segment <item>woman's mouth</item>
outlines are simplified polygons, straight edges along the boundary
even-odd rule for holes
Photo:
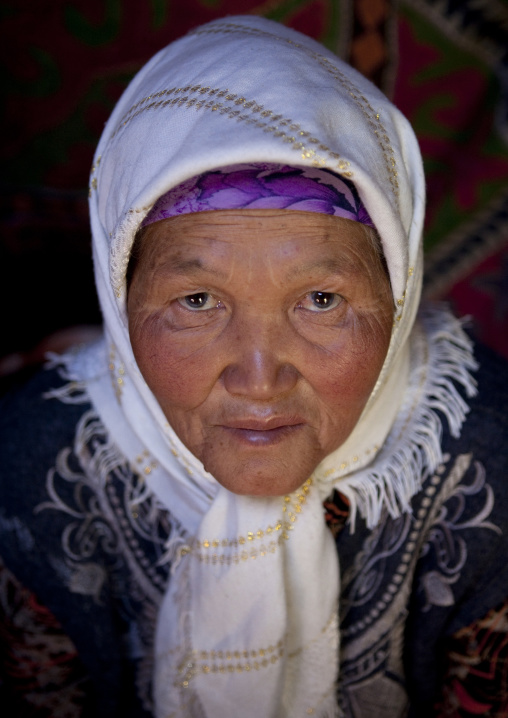
[[[303,428],[304,424],[301,418],[289,417],[274,417],[267,420],[249,419],[229,421],[219,426],[237,440],[243,443],[254,446],[265,446],[275,444],[292,435],[298,432]]]

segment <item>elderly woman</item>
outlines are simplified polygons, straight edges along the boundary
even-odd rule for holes
[[[418,312],[422,277],[421,242],[425,188],[418,145],[405,119],[371,84],[315,42],[287,28],[255,17],[238,17],[204,25],[157,54],[129,85],[105,128],[92,169],[90,196],[96,282],[104,318],[105,339],[58,360],[19,394],[6,400],[2,532],[3,577],[21,597],[35,595],[24,623],[46,623],[38,658],[27,640],[23,649],[37,667],[25,687],[25,701],[91,715],[273,718],[340,715],[360,717],[501,714],[507,707],[501,655],[506,635],[508,584],[502,455],[503,398],[498,369],[485,369],[482,390],[496,395],[487,411],[476,398],[471,346],[459,323],[439,307]],[[11,635],[11,661],[23,677],[22,650]],[[47,689],[43,700],[33,683]],[[480,681],[487,661],[488,683]]]

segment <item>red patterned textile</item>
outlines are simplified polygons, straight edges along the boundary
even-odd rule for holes
[[[443,702],[436,707],[436,718],[472,718],[479,715],[487,715],[491,718],[505,718],[508,714],[508,600],[503,606],[490,612],[486,617],[461,630],[451,638],[448,648],[448,670],[443,689]]]
[[[34,595],[24,588],[0,561],[0,645],[1,649],[0,688],[3,705],[8,705],[12,716],[19,718],[78,718],[82,713],[88,682],[75,648],[51,612],[39,603]]]

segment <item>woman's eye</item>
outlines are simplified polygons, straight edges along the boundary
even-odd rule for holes
[[[207,292],[201,292],[192,294],[181,297],[177,300],[184,308],[196,311],[210,309],[219,306],[220,302]]]
[[[314,291],[307,294],[300,303],[300,306],[311,311],[319,312],[328,311],[339,306],[344,299],[338,294],[329,292],[318,291]]]

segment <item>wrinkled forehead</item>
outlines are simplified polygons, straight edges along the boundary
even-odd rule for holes
[[[148,224],[138,234],[129,265],[128,277],[129,291],[135,284],[137,296],[151,296],[155,287],[174,290],[175,286],[191,288],[204,287],[231,291],[234,283],[243,287],[256,275],[256,292],[263,294],[267,288],[274,284],[289,295],[309,290],[310,283],[323,291],[351,290],[353,282],[357,296],[362,288],[369,293],[377,286],[384,302],[390,293],[389,279],[377,234],[374,229],[359,222],[331,215],[295,210],[265,209],[234,209],[182,214]]]

